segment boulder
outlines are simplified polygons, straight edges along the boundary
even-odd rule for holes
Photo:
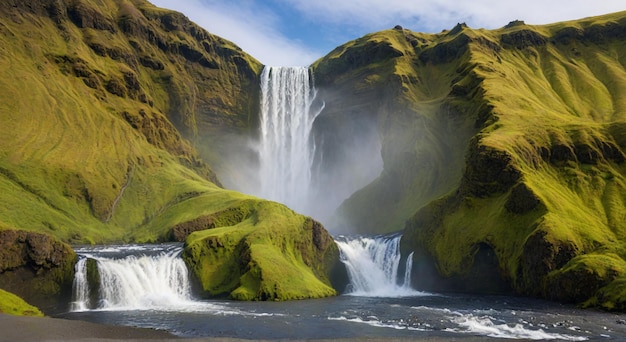
[[[74,266],[77,260],[77,256],[69,245],[63,243],[48,235],[39,233],[15,230],[1,230],[0,235],[0,287],[21,297],[45,311],[54,311],[67,304],[71,295],[74,272]]]

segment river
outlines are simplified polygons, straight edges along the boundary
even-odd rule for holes
[[[324,299],[283,302],[240,302],[225,300],[197,300],[192,294],[186,269],[180,258],[181,245],[160,245],[108,246],[77,247],[76,251],[82,258],[89,257],[97,260],[102,281],[98,303],[90,303],[80,286],[76,286],[74,302],[68,304],[68,311],[57,313],[58,317],[110,324],[162,329],[183,337],[228,337],[250,339],[296,339],[394,337],[414,338],[435,336],[442,337],[486,336],[509,339],[561,340],[577,341],[590,340],[626,340],[626,316],[591,310],[582,310],[572,306],[525,298],[428,293],[413,290],[396,272],[388,272],[398,279],[396,287],[391,287],[388,293],[369,293],[351,283],[351,293]],[[380,248],[380,244],[393,247],[397,237],[380,237],[357,243],[345,238],[337,244],[352,242],[354,247],[373,251],[372,260],[386,254],[381,263],[398,267],[398,263],[390,262],[395,256],[393,249]],[[81,272],[77,272],[77,283],[81,282]],[[358,258],[364,258],[362,251]]]

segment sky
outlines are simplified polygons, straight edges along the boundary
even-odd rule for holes
[[[522,20],[529,24],[538,25],[576,19],[626,10],[626,2],[621,0],[408,0],[148,0],[157,6],[172,9],[180,12],[211,33],[232,41],[265,65],[274,66],[307,66],[328,53],[338,46],[369,33],[392,28],[397,25],[416,32],[437,33],[445,29],[451,29],[458,23],[464,23],[473,28],[497,29],[514,20]]]

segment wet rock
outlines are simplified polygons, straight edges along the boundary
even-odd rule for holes
[[[38,233],[14,230],[2,230],[0,234],[0,287],[21,297],[45,311],[67,303],[71,294],[74,271],[74,265],[78,259],[71,247],[47,235]]]

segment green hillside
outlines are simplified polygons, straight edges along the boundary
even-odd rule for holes
[[[205,161],[219,160],[226,143],[220,141],[220,132],[245,131],[253,126],[258,100],[258,76],[263,66],[232,43],[208,33],[179,13],[157,8],[143,0],[57,0],[53,1],[5,1],[0,4],[0,176],[0,229],[13,229],[44,233],[70,244],[129,242],[183,241],[193,231],[217,227],[232,227],[233,235],[242,239],[256,226],[265,224],[262,218],[239,225],[243,218],[209,222],[201,218],[218,218],[230,210],[237,211],[244,207],[256,217],[257,205],[277,211],[271,222],[287,222],[275,226],[267,245],[282,245],[283,238],[310,245],[314,235],[329,238],[323,227],[313,234],[313,226],[304,224],[306,218],[283,207],[221,188],[219,180]],[[238,287],[248,291],[247,299],[309,297],[334,294],[324,269],[310,269],[298,252],[280,250],[277,255],[256,254],[243,269],[254,267],[268,272],[279,258],[284,269],[309,275],[310,282],[271,291],[259,289],[265,285],[258,272],[248,276],[256,282],[241,285],[237,274],[232,274],[232,288],[223,288],[226,295]],[[310,266],[315,258],[339,254],[335,244],[326,244],[304,258]],[[11,277],[0,277],[0,287],[17,287],[7,283]],[[187,262],[202,262],[203,254]],[[12,240],[6,242],[9,247],[22,242]],[[312,293],[308,287],[327,289]],[[202,157],[195,147],[202,147]]]
[[[359,121],[366,115],[373,116],[381,134],[384,169],[379,178],[347,200],[339,211],[343,224],[371,233],[404,229],[403,249],[416,251],[414,281],[428,287],[467,291],[490,291],[494,288],[484,279],[498,279],[515,293],[623,310],[626,299],[626,220],[625,158],[626,39],[626,12],[603,16],[544,26],[530,26],[518,21],[497,30],[476,30],[459,23],[453,30],[434,35],[417,34],[399,27],[367,36],[344,45],[316,63],[316,75],[323,91],[355,94],[349,101],[329,102],[330,114],[339,122]],[[376,109],[343,115],[331,106],[353,108],[357,103]],[[437,284],[424,278],[439,277]]]

